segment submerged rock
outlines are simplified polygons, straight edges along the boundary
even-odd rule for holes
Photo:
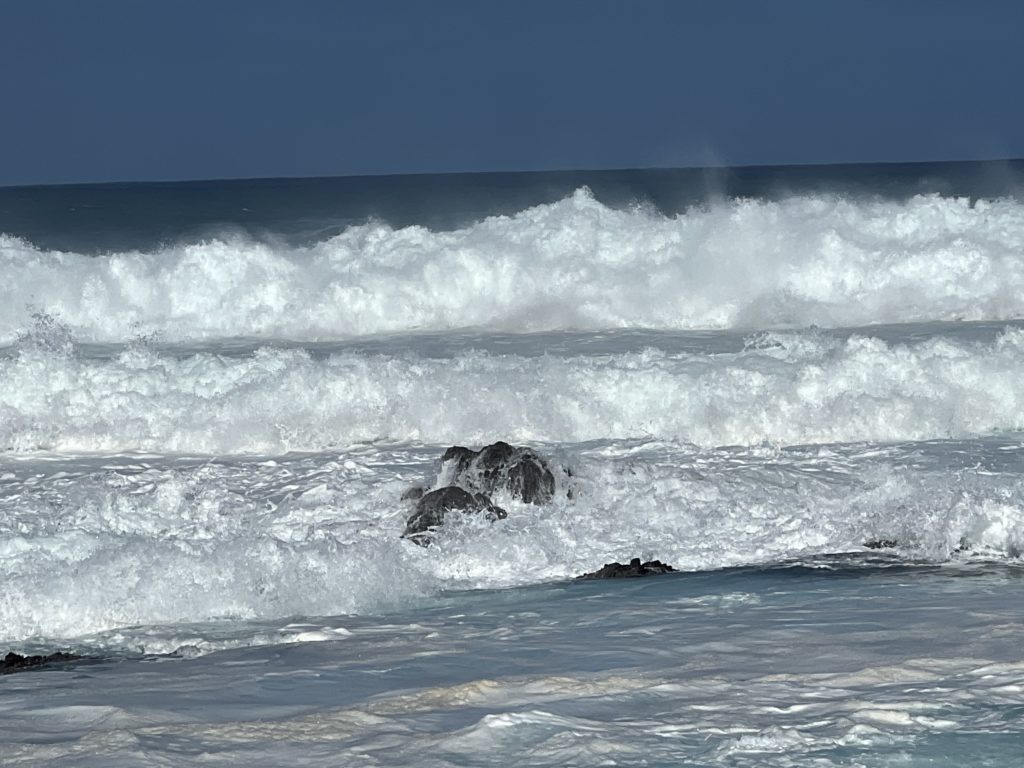
[[[52,664],[79,660],[83,657],[71,653],[60,652],[44,655],[31,655],[27,656],[12,652],[8,652],[0,661],[0,674],[8,674],[30,668],[46,666]]]
[[[456,511],[466,514],[484,514],[488,520],[493,521],[507,517],[506,511],[492,503],[489,497],[481,493],[471,493],[457,486],[449,486],[424,494],[418,501],[414,512],[408,520],[403,536],[423,545],[429,543],[429,532],[442,524],[448,512]]]
[[[658,560],[641,563],[640,558],[633,558],[627,566],[617,562],[605,564],[600,570],[579,576],[578,579],[618,578],[626,577],[638,577],[668,573],[675,571],[673,567]]]
[[[449,448],[442,457],[442,473],[447,475],[449,483],[471,491],[490,495],[506,489],[513,498],[536,505],[550,503],[555,491],[555,478],[546,461],[530,448],[518,447],[500,441],[476,451],[460,446]]]

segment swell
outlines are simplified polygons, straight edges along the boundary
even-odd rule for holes
[[[324,450],[364,443],[483,443],[495,440],[571,443],[603,439],[663,439],[703,446],[921,440],[975,436],[1024,430],[1024,329],[1009,328],[984,342],[938,337],[899,344],[861,335],[843,337],[822,332],[780,332],[755,335],[739,353],[699,354],[648,349],[588,355],[532,356],[465,351],[445,360],[408,353],[384,354],[341,352],[318,358],[303,349],[262,348],[238,358],[204,352],[180,357],[132,345],[110,359],[81,357],[72,345],[25,345],[0,362],[0,449],[6,453],[146,451],[216,455]]]
[[[382,223],[361,224],[307,248],[230,236],[143,252],[112,253],[101,256],[42,250],[12,236],[0,236],[0,265],[5,276],[0,312],[0,343],[12,343],[40,312],[56,317],[84,341],[122,341],[149,334],[167,341],[243,337],[325,340],[380,333],[475,328],[521,332],[566,329],[648,328],[665,330],[859,325],[934,320],[1000,320],[1024,316],[1024,205],[1012,199],[990,201],[928,195],[898,201],[849,199],[831,195],[808,195],[779,200],[743,199],[714,203],[669,216],[644,208],[622,210],[604,206],[583,188],[566,199],[508,216],[494,216],[454,231],[437,232],[418,226],[394,228]]]

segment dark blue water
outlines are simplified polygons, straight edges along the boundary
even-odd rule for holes
[[[1021,196],[1024,189],[1024,160],[1005,161],[679,169],[659,169],[236,180],[15,187],[0,187],[0,232],[27,239],[40,248],[92,253],[127,250],[149,250],[160,244],[194,240],[235,231],[256,239],[283,238],[292,245],[322,240],[356,223],[378,218],[395,227],[421,224],[437,231],[458,228],[490,215],[510,214],[535,205],[554,202],[587,185],[600,202],[613,207],[651,206],[668,215],[719,197],[777,198],[795,194],[834,193],[853,197],[876,196],[894,200],[927,193],[983,198]]]

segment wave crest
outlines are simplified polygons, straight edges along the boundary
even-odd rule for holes
[[[234,337],[332,339],[379,333],[466,328],[512,331],[641,327],[666,330],[857,325],[932,320],[1001,320],[1024,315],[1024,206],[1013,200],[979,201],[930,195],[902,201],[861,201],[832,196],[804,196],[775,201],[745,199],[714,204],[669,217],[645,209],[619,210],[604,206],[583,188],[568,198],[508,216],[496,216],[451,233],[367,223],[307,248],[229,238],[175,246],[148,253],[114,253],[98,257],[42,250],[14,237],[0,235],[0,257],[10,301],[0,302],[0,342],[12,343],[36,311],[53,315],[86,341],[123,341],[141,334],[157,334],[169,341]]]
[[[140,344],[128,347],[115,357],[97,359],[29,346],[0,362],[0,450],[17,453],[33,451],[146,451],[221,454],[315,451],[367,442],[484,443],[497,439],[569,443],[601,439],[665,439],[707,446],[918,440],[965,437],[1024,429],[1024,329],[1010,328],[985,343],[935,337],[916,343],[893,343],[867,336],[840,337],[821,332],[765,334],[741,352],[710,355],[649,349],[606,354],[532,357],[467,350],[447,360],[406,353],[369,355],[343,351],[320,359],[302,349],[263,348],[241,358],[202,353],[177,357]]]

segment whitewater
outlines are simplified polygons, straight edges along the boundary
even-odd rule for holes
[[[84,660],[0,677],[0,763],[6,766],[283,765],[1019,766],[1024,737],[1024,204],[1015,163],[732,170],[709,189],[707,174],[624,172],[123,185],[0,189],[0,653],[72,650]],[[559,470],[555,500],[538,506],[498,493],[507,519],[449,518],[427,548],[401,537],[414,503],[402,498],[410,487],[437,485],[445,448],[502,441],[531,447]],[[670,562],[679,573],[636,580],[575,581],[574,576],[635,557]]]
[[[907,201],[855,201],[827,195],[770,201],[741,199],[693,208],[669,218],[640,204],[624,211],[607,207],[583,187],[564,200],[508,215],[491,217],[459,230],[435,233],[419,225],[396,229],[381,221],[356,225],[329,239],[300,247],[236,236],[170,245],[151,252],[108,253],[101,260],[67,252],[42,251],[18,237],[0,237],[0,260],[12,291],[26,299],[0,308],[0,341],[14,342],[33,312],[56,314],[83,340],[118,341],[151,334],[164,341],[238,337],[326,340],[371,334],[475,328],[516,332],[634,328],[670,330],[856,325],[937,320],[1010,319],[1024,313],[1024,271],[1018,258],[1024,243],[1024,207],[1017,200],[973,201],[967,198],[917,195]]]

